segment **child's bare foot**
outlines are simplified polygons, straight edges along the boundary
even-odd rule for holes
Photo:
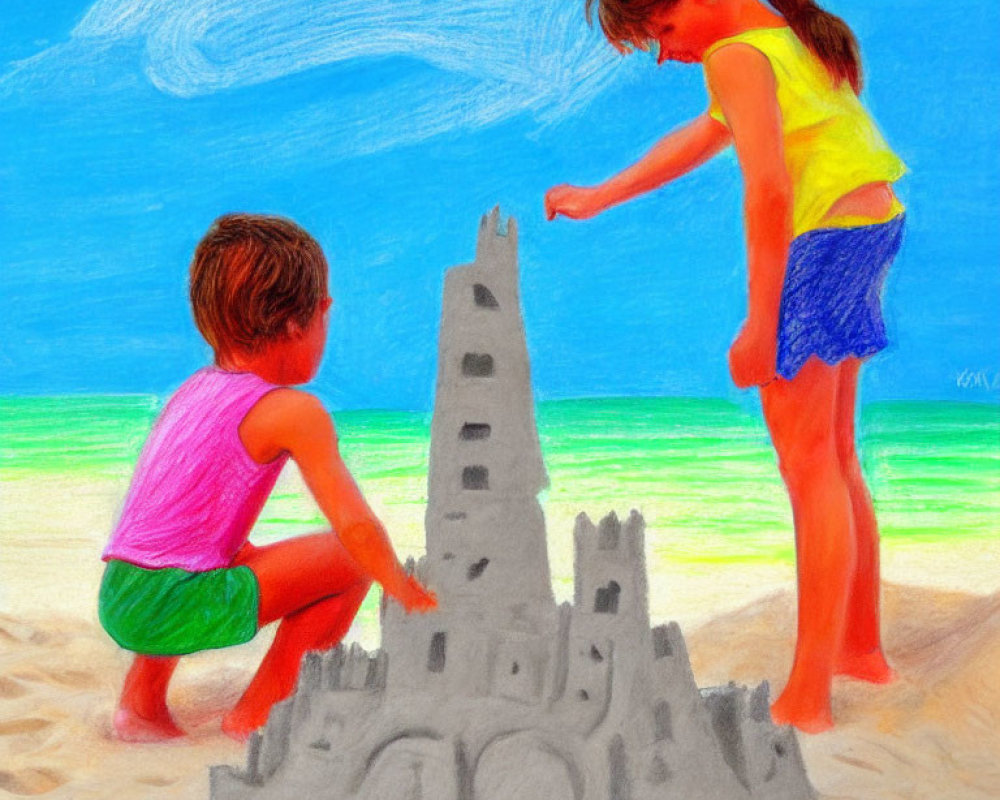
[[[812,734],[830,730],[833,726],[833,719],[828,699],[824,702],[817,702],[812,696],[792,694],[786,689],[771,707],[771,716],[776,725],[792,725],[803,732]]]
[[[228,736],[241,743],[246,742],[255,731],[264,726],[267,720],[266,711],[263,717],[253,709],[247,709],[238,705],[223,717],[222,730]]]
[[[140,743],[160,742],[184,736],[184,731],[179,728],[167,711],[153,719],[144,717],[129,709],[120,708],[114,713],[113,724],[116,737],[122,741]]]
[[[873,683],[880,684],[887,684],[896,679],[896,673],[887,662],[880,649],[865,653],[849,654],[845,653],[841,655],[836,667],[835,674]]]

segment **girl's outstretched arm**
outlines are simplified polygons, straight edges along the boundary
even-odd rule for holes
[[[792,187],[784,160],[781,113],[777,103],[775,77],[769,61],[762,53],[749,45],[734,43],[718,49],[704,62],[709,85],[718,99],[730,128],[744,179],[744,204],[748,259],[748,314],[742,329],[730,350],[730,372],[737,386],[763,385],[775,377],[779,309],[792,228]]]
[[[718,153],[731,142],[730,134],[726,127],[705,113],[662,138],[638,161],[595,187],[580,187],[563,184],[552,188],[545,194],[545,209],[547,218],[551,220],[560,214],[573,219],[581,219],[593,216],[610,207],[657,188],[697,167]]]
[[[346,549],[362,569],[382,586],[386,593],[398,601],[408,610],[426,610],[436,606],[436,598],[404,570],[383,527],[369,506],[340,456],[333,421],[316,397],[300,390],[281,388],[268,393],[248,413],[239,429],[240,436],[250,456],[259,462],[266,463],[287,451],[298,466],[307,485],[322,511]]]

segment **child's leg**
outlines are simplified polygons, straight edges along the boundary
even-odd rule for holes
[[[346,633],[368,591],[371,581],[357,566],[335,535],[325,533],[293,539],[254,549],[236,562],[250,567],[256,575],[260,588],[259,624],[263,626],[278,619],[282,619],[273,643],[243,696],[223,721],[223,728],[229,735],[242,739],[264,724],[273,704],[289,696],[294,689],[303,655],[310,650],[327,649],[337,644]]]
[[[880,604],[879,536],[873,504],[860,467],[855,446],[855,413],[857,384],[861,361],[852,357],[841,364],[836,413],[836,445],[842,474],[847,484],[851,501],[857,558],[849,593],[844,640],[836,669],[838,673],[878,683],[890,682],[894,675],[883,654],[880,635]]]
[[[792,724],[807,732],[817,732],[831,727],[830,691],[834,667],[843,637],[848,589],[855,558],[850,499],[837,457],[834,427],[839,368],[829,366],[814,356],[792,380],[778,380],[762,388],[763,409],[792,506],[796,539],[798,582],[798,629],[794,662],[786,687],[771,709],[775,722]]]
[[[182,736],[184,732],[176,725],[167,708],[166,697],[168,683],[180,658],[136,655],[125,680],[118,708],[114,716],[114,726],[117,737],[125,741],[140,742],[151,742]]]

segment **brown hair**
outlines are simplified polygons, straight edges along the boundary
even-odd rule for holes
[[[784,17],[795,34],[824,64],[836,83],[847,80],[856,94],[860,94],[862,86],[862,70],[858,43],[849,26],[840,18],[822,9],[812,0],[767,0]]]
[[[860,93],[862,85],[862,71],[858,43],[849,26],[840,18],[822,9],[812,0],[767,0],[785,18],[793,32],[822,62],[837,83],[847,80],[856,94]],[[599,22],[605,37],[619,50],[626,51],[646,37],[645,22],[657,8],[667,8],[679,0],[585,0],[585,15],[589,24],[593,24],[593,8],[596,2]]]
[[[593,25],[593,8],[596,2],[598,20],[605,37],[617,49],[623,52],[627,52],[647,37],[645,25],[648,18],[656,9],[674,4],[679,0],[585,0],[585,16],[589,25]]]
[[[264,344],[285,336],[289,322],[306,327],[327,294],[327,262],[319,244],[304,230],[292,221],[280,217],[246,214],[227,214],[216,220],[197,246],[190,270],[190,295],[195,322],[200,332],[217,353],[257,353]]]

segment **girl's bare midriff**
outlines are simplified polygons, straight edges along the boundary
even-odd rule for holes
[[[840,197],[830,208],[824,216],[825,220],[846,216],[855,217],[865,217],[874,220],[884,220],[891,210],[895,196],[890,184],[886,182],[878,182],[863,185]]]

